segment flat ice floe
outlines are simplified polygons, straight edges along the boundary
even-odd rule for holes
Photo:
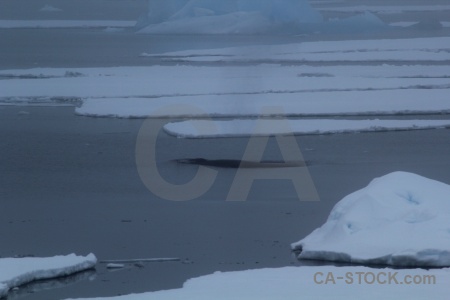
[[[298,242],[293,244],[292,248],[301,252],[297,255],[299,259],[313,259],[365,264],[380,264],[405,267],[439,267],[450,266],[450,186],[446,184],[419,176],[415,174],[403,172],[394,172],[374,180],[366,187],[347,196],[335,205],[326,223]]]
[[[13,288],[30,282],[36,280],[49,279],[68,275],[92,268],[96,265],[97,261],[95,255],[91,254],[84,256],[76,256],[74,253],[66,256],[59,256],[44,258],[31,257],[17,258],[0,258],[0,298],[7,295],[8,291]]]
[[[239,47],[234,47],[219,49],[176,51],[157,55],[153,54],[141,54],[144,56],[158,56],[179,61],[223,62],[240,61],[304,62],[343,62],[398,61],[446,61],[450,59],[450,54],[447,50],[450,43],[450,38],[446,37],[438,37],[434,38],[396,39],[365,40],[331,41],[308,42],[295,44]]]
[[[381,65],[372,66],[352,65],[328,66],[307,66],[303,65],[281,66],[277,64],[265,64],[248,66],[177,66],[129,67],[105,68],[42,68],[23,70],[0,70],[0,101],[7,98],[46,97],[112,98],[155,97],[217,94],[273,93],[353,91],[366,91],[368,95],[377,90],[398,89],[426,89],[431,92],[435,89],[441,89],[450,87],[450,69],[445,65],[413,65],[409,66]]]
[[[401,299],[418,300],[429,299],[448,300],[448,283],[450,279],[450,269],[429,270],[415,269],[406,270],[376,269],[365,267],[327,267],[289,267],[274,269],[264,269],[233,272],[217,272],[213,274],[189,280],[179,289],[128,295],[109,298],[91,298],[97,300],[175,300],[196,299],[207,300],[211,299],[224,300],[240,299],[245,300],[286,300],[303,299],[326,300],[368,300],[377,299],[396,300]],[[330,281],[326,282],[327,275]],[[330,278],[334,278],[334,282]]]
[[[258,136],[281,135],[287,135],[291,134],[298,135],[325,134],[337,133],[358,132],[392,131],[399,130],[413,130],[430,129],[446,127],[450,127],[450,121],[440,120],[335,120],[331,119],[277,120],[272,120],[263,119],[259,120],[243,120],[221,121],[193,120],[166,124],[163,128],[168,134],[185,138],[204,138],[227,137]]]
[[[84,100],[82,106],[75,109],[78,115],[132,118],[163,117],[192,117],[196,118],[219,117],[244,117],[266,115],[306,116],[311,115],[384,115],[428,113],[441,113],[450,111],[450,101],[448,101],[448,89],[410,89],[401,89],[397,90],[336,92],[275,93],[227,95],[179,96],[155,98],[104,98],[96,99],[92,98]],[[277,111],[264,113],[264,108],[277,106]]]

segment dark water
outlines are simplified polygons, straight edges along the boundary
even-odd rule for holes
[[[104,264],[99,264],[96,273],[46,284],[42,291],[30,294],[29,291],[40,290],[40,286],[22,289],[29,299],[58,299],[71,297],[106,296],[181,287],[182,283],[190,278],[218,271],[238,270],[267,267],[279,267],[297,263],[291,255],[289,245],[305,236],[324,222],[332,206],[345,195],[365,186],[373,178],[397,170],[410,171],[444,182],[450,183],[450,130],[435,130],[313,136],[300,136],[296,138],[320,197],[320,202],[300,202],[291,182],[287,180],[256,180],[246,202],[229,202],[225,201],[236,172],[234,168],[218,168],[217,180],[206,194],[197,199],[184,202],[174,202],[158,198],[144,186],[138,175],[134,155],[136,139],[142,120],[88,118],[74,116],[72,107],[0,107],[0,187],[1,191],[0,232],[1,256],[27,255],[46,256],[75,252],[79,254],[95,253],[99,259],[116,259],[166,257],[180,257],[182,262],[146,263],[140,266],[131,265],[124,269],[113,272],[107,271]],[[236,138],[203,140],[179,139],[160,133],[157,142],[157,163],[162,175],[168,182],[181,183],[189,181],[197,171],[197,165],[177,163],[177,159],[195,158],[241,160],[248,142],[247,138]],[[264,155],[267,160],[282,160],[276,141],[270,140]],[[65,288],[44,289],[49,286]]]

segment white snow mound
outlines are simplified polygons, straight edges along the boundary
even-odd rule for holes
[[[36,280],[49,279],[68,275],[92,268],[96,265],[97,259],[93,253],[86,256],[77,256],[74,254],[63,256],[59,256],[44,258],[29,257],[19,258],[0,258],[0,298],[6,296],[9,290],[13,288],[30,282]]]
[[[298,259],[313,259],[370,264],[380,264],[407,267],[437,267],[450,266],[450,186],[446,184],[419,176],[415,174],[403,172],[394,172],[374,180],[366,187],[347,196],[335,205],[325,224],[297,243],[292,244],[292,249],[302,251],[298,255]]]

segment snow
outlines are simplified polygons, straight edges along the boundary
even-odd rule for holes
[[[94,298],[90,300],[145,300],[149,299],[162,300],[192,299],[205,300],[209,299],[226,300],[236,299],[255,300],[294,299],[337,300],[368,300],[377,299],[396,300],[401,299],[420,300],[432,298],[438,300],[448,299],[448,283],[450,279],[450,269],[429,270],[417,269],[403,270],[381,269],[374,269],[366,267],[340,267],[325,266],[321,267],[288,267],[273,269],[264,269],[233,272],[217,272],[213,274],[189,280],[179,289],[127,295],[109,298]],[[435,284],[407,284],[415,278],[428,282],[426,275],[436,279]],[[373,275],[378,276],[381,282],[369,283]],[[325,284],[328,274],[334,277],[335,283],[331,281]],[[358,273],[362,274],[360,282]],[[390,282],[388,276],[392,276]]]
[[[27,28],[106,28],[110,27],[119,28],[134,27],[136,23],[135,21],[106,20],[0,20],[0,29]]]
[[[298,242],[291,246],[299,251],[298,259],[315,259],[366,264],[381,264],[405,267],[439,267],[450,266],[450,186],[415,174],[403,172],[394,172],[374,180],[366,187],[347,196],[335,205],[328,218],[326,223]]]
[[[448,37],[410,39],[309,42],[296,44],[183,51],[162,54],[143,59],[168,60],[198,60],[202,62],[182,65],[173,65],[141,67],[87,68],[40,68],[24,70],[0,70],[0,105],[77,105],[76,113],[80,115],[129,118],[164,117],[223,117],[240,118],[261,116],[263,108],[276,105],[282,114],[292,116],[379,115],[414,114],[433,114],[450,113],[448,90],[450,86],[450,71],[448,66],[429,62],[449,59],[448,46],[450,42]],[[425,119],[421,124],[381,124],[366,120],[355,127],[339,127],[342,131],[404,128],[410,129],[427,127]],[[325,121],[315,123],[318,127],[309,131],[328,132]],[[208,64],[216,61],[246,62],[244,64]],[[430,126],[440,127],[441,123]],[[328,65],[325,60],[333,61]]]
[[[6,295],[9,290],[32,281],[37,280],[47,279],[65,276],[92,268],[96,265],[97,260],[94,254],[90,254],[86,256],[77,256],[74,254],[63,256],[57,256],[45,258],[28,257],[20,258],[0,258],[0,298]]]
[[[448,99],[448,91],[444,89],[427,90],[423,89],[401,89],[397,90],[321,92],[254,94],[228,95],[178,96],[155,98],[91,98],[84,100],[81,106],[76,108],[76,114],[90,116],[103,116],[129,118],[168,117],[254,117],[259,116],[264,108],[276,106],[285,115],[293,116],[363,115],[428,114],[450,112],[450,103]],[[266,114],[269,115],[279,115],[279,112]]]
[[[163,128],[168,134],[185,138],[205,138],[228,137],[254,136],[283,135],[294,134],[299,135],[322,134],[339,133],[356,132],[406,130],[416,130],[437,128],[450,127],[450,121],[440,120],[335,120],[331,119],[277,120],[269,120],[265,119],[257,120],[250,120],[213,121],[201,120],[192,120],[166,124]]]
[[[141,54],[145,56],[162,57],[168,59],[173,59],[180,61],[222,62],[241,61],[246,61],[299,62],[303,63],[310,62],[347,62],[390,61],[446,61],[450,59],[450,54],[447,50],[450,43],[450,38],[446,37],[438,37],[434,38],[394,39],[366,40],[326,41],[298,43],[296,44],[238,47],[234,47],[219,49],[195,50],[179,51],[155,55]],[[348,26],[355,26],[351,21]]]
[[[266,65],[255,66],[220,67],[170,66],[136,67],[89,69],[70,69],[71,74],[83,74],[78,76],[66,76],[67,69],[0,70],[0,76],[6,80],[0,80],[1,100],[13,97],[77,97],[81,98],[100,97],[124,98],[129,97],[153,97],[220,94],[275,93],[349,91],[375,91],[385,89],[410,89],[428,87],[431,93],[436,92],[433,88],[444,88],[450,84],[450,70],[444,66],[391,66],[387,65],[377,66],[326,66],[322,67]],[[322,76],[327,76],[326,81]]]

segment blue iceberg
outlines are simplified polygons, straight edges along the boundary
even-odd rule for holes
[[[312,7],[307,0],[181,0],[149,0],[147,13],[141,17],[137,24],[140,33],[161,34],[247,34],[282,33],[329,32],[338,30],[351,31],[355,29],[360,30],[383,27],[384,23],[377,17],[371,13],[367,13],[344,20],[325,21],[320,12]]]

